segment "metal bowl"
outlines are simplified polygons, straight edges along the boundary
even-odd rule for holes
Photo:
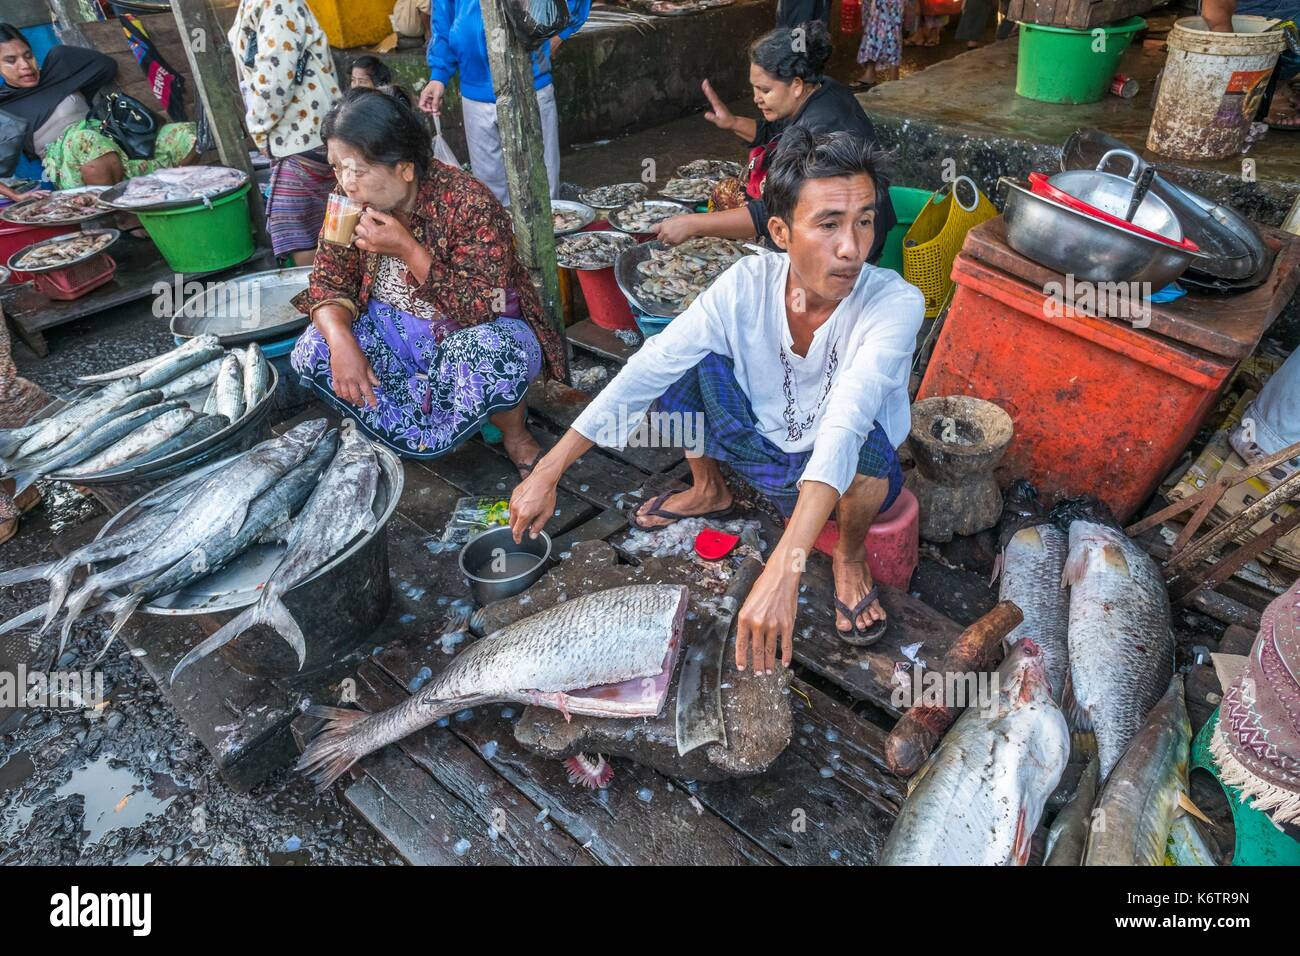
[[[677,200],[659,199],[646,199],[639,202],[644,206],[659,209],[671,210],[671,215],[684,215],[693,212],[693,210]],[[645,231],[631,229],[621,224],[621,214],[630,208],[631,204],[610,212],[606,218],[609,224],[613,229],[633,235],[646,235]]]
[[[590,197],[595,188],[604,188],[596,187],[592,189],[584,190],[579,193],[579,200],[583,203],[600,212],[607,212],[621,208],[631,202],[643,200],[648,193],[648,187],[643,183],[608,184],[611,185],[628,185],[637,187],[638,194],[636,199],[614,204],[603,204],[592,202]]]
[[[286,551],[285,543],[256,545],[221,570],[196,581],[186,587],[140,606],[147,613],[165,615],[189,615],[233,610],[250,605],[258,599],[267,580]],[[395,510],[404,486],[404,470],[397,456],[382,446],[374,445],[380,467],[380,479],[372,506],[377,522],[374,530],[362,536],[290,591],[290,595],[296,594],[314,581],[330,576],[359,552],[377,539],[383,539],[385,526]],[[98,537],[104,537],[116,527],[134,518],[168,493],[173,483],[169,483],[146,494],[116,514],[105,524]],[[206,465],[188,476],[197,481],[226,467],[239,456],[229,456]],[[299,619],[305,634],[311,633],[304,620]]]
[[[617,236],[621,242],[628,242],[635,243],[634,239],[626,233],[616,230],[590,230],[583,235],[606,235]],[[560,267],[574,269],[578,271],[599,271],[609,268],[614,266],[573,266],[565,265],[564,262],[559,262]],[[560,254],[559,249],[559,245],[557,242],[557,260]]]
[[[11,256],[7,264],[10,269],[30,274],[43,274],[63,270],[107,252],[120,236],[120,231],[112,228],[84,229],[80,232],[61,235],[37,242],[20,249]],[[85,254],[76,259],[56,265],[40,266],[21,266],[16,262],[35,249],[66,242],[87,235],[95,235],[112,234],[112,240],[105,246],[93,252]]]
[[[310,319],[291,305],[292,298],[306,288],[312,271],[311,265],[253,273],[213,285],[205,285],[203,291],[186,300],[170,321],[170,329],[174,336],[186,339],[205,334],[216,334],[221,346],[228,347],[250,342],[279,339],[306,326]],[[245,304],[251,304],[251,311],[244,308]]]
[[[139,465],[126,464],[88,477],[77,477],[76,484],[92,488],[102,485],[114,485],[148,480],[171,474],[173,466],[188,464],[192,466],[223,452],[236,450],[233,446],[242,438],[256,438],[260,426],[264,425],[273,407],[273,398],[279,383],[279,375],[274,366],[270,366],[270,386],[265,396],[239,419],[197,443],[173,453]],[[208,386],[179,398],[196,410],[201,410],[207,398]],[[52,480],[70,480],[54,472],[47,477]],[[251,441],[245,448],[257,442]],[[269,427],[262,434],[269,433]]]
[[[1127,149],[1113,149],[1104,154],[1095,170],[1071,170],[1052,175],[1047,181],[1053,186],[1088,204],[1120,218],[1125,217],[1137,183],[1140,161],[1136,154]],[[1176,215],[1167,203],[1150,190],[1141,201],[1131,221],[1138,226],[1177,242],[1183,240],[1183,229]],[[1103,168],[1113,156],[1130,159],[1130,171],[1127,177],[1105,172]]]
[[[1061,273],[1086,282],[1131,282],[1150,283],[1152,290],[1158,290],[1178,278],[1193,261],[1203,256],[1107,223],[1033,193],[1028,187],[1002,176],[999,181],[1007,189],[1004,216],[1008,244],[1021,255]]]
[[[193,196],[178,200],[172,200],[151,204],[125,205],[118,202],[129,186],[129,179],[112,187],[101,195],[100,202],[116,210],[131,213],[144,213],[168,211],[182,209],[204,204],[205,200],[212,202],[231,195],[244,187],[248,182],[248,174],[241,172],[241,180],[235,185],[204,196]]]
[[[25,220],[15,216],[21,210],[45,203],[56,195],[65,194],[94,193],[100,196],[111,187],[105,186],[84,186],[71,189],[61,190],[48,196],[21,200],[6,207],[0,212],[0,219],[19,225],[32,226],[69,225],[88,221],[112,214],[113,210],[107,207],[93,207],[82,215],[70,218],[47,220]]]
[[[551,552],[551,539],[543,530],[534,539],[526,535],[521,543],[515,543],[509,526],[498,526],[479,533],[466,542],[459,555],[459,567],[479,604],[483,605],[519,594],[540,579],[546,568]],[[476,572],[496,559],[521,554],[537,560],[530,566],[512,573],[504,571],[499,575],[482,576]]]
[[[582,202],[554,199],[551,202],[552,211],[563,211],[578,215],[581,219],[580,225],[564,230],[555,229],[554,235],[559,236],[566,235],[583,230],[597,218],[597,211],[592,207]]]

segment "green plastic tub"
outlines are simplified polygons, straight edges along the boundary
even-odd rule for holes
[[[197,273],[221,270],[240,263],[252,256],[255,249],[247,197],[252,184],[245,184],[242,188],[229,195],[213,201],[210,206],[200,203],[180,209],[137,213],[140,222],[159,249],[170,268],[177,273]]]
[[[1078,104],[1096,102],[1103,98],[1125,52],[1137,32],[1147,25],[1142,17],[1132,17],[1118,22],[1085,30],[1020,23],[1016,93],[1029,99],[1051,103]]]
[[[929,201],[932,194],[929,190],[907,187],[890,186],[889,193],[898,222],[888,233],[877,265],[895,271],[901,275],[903,271],[903,240],[908,230]]]

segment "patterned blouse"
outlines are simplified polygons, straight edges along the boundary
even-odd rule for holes
[[[529,324],[543,348],[545,376],[559,380],[564,366],[564,342],[544,319],[538,294],[525,267],[516,254],[510,216],[485,185],[471,175],[435,160],[420,184],[415,205],[409,216],[410,233],[433,255],[427,280],[420,284],[408,268],[405,277],[411,295],[429,304],[434,311],[462,327],[493,321],[500,314],[517,314]],[[308,315],[322,304],[335,302],[356,315],[366,308],[374,284],[381,273],[381,255],[322,241],[317,249],[308,288],[293,300],[295,306]]]

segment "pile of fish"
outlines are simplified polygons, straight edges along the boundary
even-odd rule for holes
[[[1175,828],[1182,808],[1195,813],[1186,797],[1190,731],[1180,677],[1174,676],[1174,643],[1167,592],[1158,565],[1118,528],[1104,505],[1092,499],[1068,499],[1045,513],[1028,482],[1014,482],[1007,492],[999,555],[1000,599],[1016,602],[1025,618],[1007,637],[1010,667],[1022,669],[1026,645],[1041,672],[1041,695],[1035,690],[1033,706],[1056,713],[1061,730],[1076,731],[1075,742],[1095,738],[1096,757],[1052,827],[1047,863],[1054,865],[1160,864],[1171,832],[1193,834],[1194,827]],[[1064,772],[1071,737],[1059,762],[1046,763],[1033,745],[1001,727],[1001,703],[997,716],[968,709],[940,744],[906,804],[890,841],[891,862],[1022,863],[1028,835],[1038,826],[1045,802]],[[945,776],[929,780],[937,768],[961,780],[980,779],[980,793],[964,793]],[[1020,779],[1016,774],[1027,760],[1054,773]],[[999,807],[1024,807],[1024,819],[1007,819]],[[990,807],[984,803],[1010,785],[1005,803]],[[970,743],[992,741],[997,747],[985,753]],[[965,839],[976,832],[985,840]]]
[[[583,217],[573,212],[553,208],[552,214],[554,231],[557,235],[574,231],[583,225]]]
[[[660,190],[660,194],[671,199],[685,202],[696,203],[707,201],[710,197],[716,184],[716,180],[702,177],[676,177],[668,180]]]
[[[607,218],[610,224],[616,228],[631,233],[650,233],[655,225],[672,217],[685,214],[687,210],[677,203],[662,201],[649,200],[633,203],[609,214]]]
[[[650,717],[663,708],[690,597],[684,585],[643,584],[617,587],[583,595],[506,626],[468,646],[441,672],[406,701],[378,714],[317,705],[307,712],[327,719],[327,724],[302,755],[297,767],[312,776],[319,790],[326,788],[360,758],[460,710],[494,702],[513,702],[553,708],[563,713],[607,717]]]
[[[187,166],[160,169],[153,173],[129,179],[126,187],[112,203],[117,207],[143,207],[175,202],[204,199],[233,189],[243,184],[247,177],[242,171],[222,166]]]
[[[2,217],[10,222],[30,224],[52,224],[77,221],[96,215],[110,213],[111,209],[99,203],[98,194],[108,187],[84,187],[76,189],[59,191],[42,198],[23,201],[5,210]]]
[[[712,159],[698,159],[680,165],[676,171],[676,176],[687,179],[699,178],[714,181],[729,177],[740,176],[743,167],[737,162]]]
[[[620,254],[637,243],[632,236],[611,231],[579,232],[556,240],[557,263],[562,267],[585,270],[593,270],[613,267]]]
[[[598,187],[584,191],[578,195],[581,202],[594,207],[606,209],[614,209],[643,199],[647,193],[647,187],[644,183],[632,182]]]
[[[87,612],[112,616],[109,643],[140,605],[178,591],[230,564],[255,544],[286,541],[286,549],[262,589],[260,599],[179,661],[172,677],[256,624],[267,624],[283,636],[297,652],[300,666],[306,655],[303,634],[282,601],[285,593],[314,573],[358,536],[376,528],[373,502],[381,473],[374,449],[349,422],[341,432],[327,430],[327,423],[322,419],[302,423],[224,463],[217,471],[182,477],[156,492],[152,505],[128,523],[61,560],[1,573],[0,586],[41,579],[50,582],[50,599],[0,626],[0,633],[40,620],[43,634],[66,607],[57,655],[61,655],[72,625]],[[77,591],[71,589],[79,568],[88,572]]]
[[[118,232],[109,231],[82,233],[65,238],[51,239],[34,245],[11,262],[12,266],[21,270],[48,270],[70,265],[88,258],[104,250],[118,238]]]
[[[649,258],[637,264],[636,270],[638,274],[637,293],[665,304],[679,311],[686,309],[722,272],[751,252],[739,244],[729,240],[699,236],[667,249],[651,249]]]
[[[192,447],[242,418],[269,393],[271,378],[270,367],[257,344],[227,354],[212,334],[194,338],[164,355],[109,372],[82,378],[91,389],[48,417],[21,428],[0,431],[0,473],[13,475],[18,493],[46,475],[75,483],[125,466],[138,467]],[[195,411],[186,399],[207,388],[210,392],[202,411]]]

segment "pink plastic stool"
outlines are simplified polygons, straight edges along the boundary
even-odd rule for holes
[[[876,519],[868,531],[866,542],[867,562],[874,582],[903,590],[907,589],[919,559],[919,510],[917,500],[910,490],[904,487],[894,503]],[[827,522],[814,546],[827,555],[831,554],[838,540],[838,529],[833,520]]]

